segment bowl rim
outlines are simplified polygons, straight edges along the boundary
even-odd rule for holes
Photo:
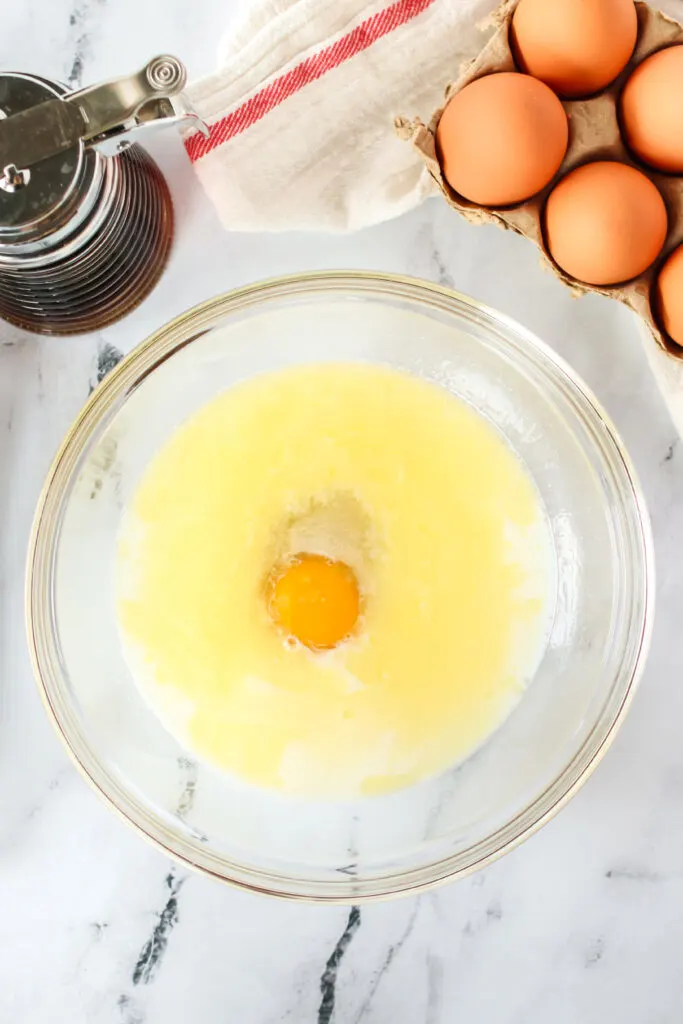
[[[591,776],[611,745],[629,707],[643,671],[652,636],[655,588],[654,543],[642,487],[614,424],[589,387],[550,346],[512,318],[463,293],[438,284],[407,275],[361,270],[326,270],[276,276],[247,284],[203,301],[176,316],[133,347],[93,391],[62,440],[47,473],[36,506],[28,546],[25,583],[25,620],[31,665],[43,705],[57,733],[82,777],[117,815],[157,849],[185,867],[246,891],[306,902],[348,905],[419,893],[470,874],[494,862],[533,835],[561,809]],[[624,471],[630,490],[643,557],[642,628],[630,676],[623,682],[623,692],[602,737],[587,758],[581,756],[589,746],[595,727],[554,780],[524,808],[490,835],[465,850],[435,862],[373,879],[368,885],[349,876],[332,891],[329,883],[306,882],[221,859],[228,873],[211,866],[216,856],[193,857],[174,846],[184,844],[140,807],[136,816],[130,812],[136,801],[119,791],[110,775],[100,770],[100,782],[95,776],[101,764],[88,748],[79,752],[52,699],[41,656],[34,603],[37,585],[35,567],[42,549],[49,554],[56,524],[44,518],[58,478],[65,474],[67,481],[96,424],[117,396],[126,395],[169,357],[198,338],[228,314],[252,305],[254,301],[291,295],[311,298],[317,287],[324,292],[357,288],[371,290],[373,285],[382,296],[441,300],[452,314],[461,305],[521,341],[524,347],[545,357],[592,409]],[[460,867],[452,862],[497,838],[496,847]],[[158,358],[149,361],[159,348]]]

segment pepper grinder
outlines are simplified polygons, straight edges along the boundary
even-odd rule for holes
[[[181,93],[187,77],[183,64],[173,56],[154,57],[139,73],[72,92],[60,84],[38,76],[16,73],[0,74],[0,318],[39,334],[57,335],[74,334],[99,329],[121,318],[146,296],[158,280],[167,261],[173,237],[173,209],[168,186],[157,165],[133,138],[143,130],[196,117]]]

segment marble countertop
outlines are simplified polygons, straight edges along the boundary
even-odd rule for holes
[[[158,288],[132,316],[98,334],[63,340],[30,337],[0,322],[0,1019],[13,1024],[220,1024],[359,1024],[599,1024],[675,1024],[683,1016],[683,786],[681,612],[683,601],[683,448],[651,377],[635,322],[628,310],[595,296],[576,301],[539,266],[534,248],[512,234],[466,224],[435,199],[395,222],[347,237],[229,235],[220,229],[193,176],[178,139],[171,134],[149,144],[170,180],[178,215],[177,241],[171,263]],[[33,683],[23,633],[24,554],[33,506],[55,447],[89,392],[114,361],[160,324],[191,304],[244,282],[283,272],[340,266],[406,272],[457,287],[516,317],[550,343],[584,376],[611,413],[635,460],[651,508],[658,561],[658,610],[651,656],[631,713],[609,754],[578,796],[532,840],[488,869],[466,880],[420,897],[350,909],[287,904],[240,893],[180,869],[122,825],[87,788],[52,731]],[[235,13],[217,0],[146,0],[26,0],[3,9],[0,65],[78,83],[128,71],[164,49],[185,58],[194,77],[212,67],[216,32]]]

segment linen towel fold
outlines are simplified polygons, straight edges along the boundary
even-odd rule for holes
[[[353,230],[394,217],[414,207],[433,191],[431,179],[413,152],[394,135],[393,118],[400,113],[429,115],[442,99],[445,83],[457,76],[461,63],[476,53],[486,38],[476,25],[495,5],[495,0],[395,0],[391,3],[362,0],[261,0],[220,46],[220,71],[187,87],[188,96],[211,132],[207,139],[195,131],[184,143],[200,180],[226,229],[283,231],[293,229],[329,231]]]

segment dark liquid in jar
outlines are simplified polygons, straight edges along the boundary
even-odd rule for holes
[[[138,305],[150,292],[162,274],[170,253],[174,229],[173,207],[168,186],[156,163],[139,145],[133,145],[123,153],[108,160],[108,167],[99,197],[87,220],[73,235],[38,257],[0,265],[0,317],[31,332],[49,335],[71,335],[100,329],[120,319]]]

